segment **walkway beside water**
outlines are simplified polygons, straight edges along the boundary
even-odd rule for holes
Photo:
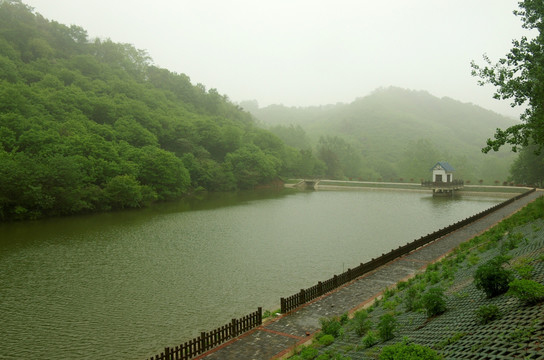
[[[438,260],[451,251],[461,243],[470,239],[483,232],[514,213],[543,194],[540,190],[530,194],[478,220],[376,270],[361,277],[331,293],[330,293],[291,312],[274,319],[247,333],[195,359],[202,359],[213,360],[217,359],[224,360],[234,359],[253,360],[279,359],[290,354],[294,346],[302,344],[310,340],[313,334],[320,329],[319,319],[326,317],[338,316],[346,312],[350,312],[369,304],[386,288],[394,285],[398,282],[413,276],[430,264]]]

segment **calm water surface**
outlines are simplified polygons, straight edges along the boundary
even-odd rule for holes
[[[460,200],[434,198],[428,193],[362,190],[350,191],[255,193],[214,195],[200,201],[195,200],[165,204],[142,210],[0,225],[0,358],[83,359],[143,359],[160,351],[166,346],[174,345],[256,310],[258,306],[273,310],[279,308],[279,299],[326,279],[412,240],[488,208],[505,199],[482,197],[466,197]]]

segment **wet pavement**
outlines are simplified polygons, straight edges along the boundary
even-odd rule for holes
[[[311,340],[312,335],[320,329],[319,319],[326,317],[339,316],[346,312],[352,312],[364,306],[369,304],[387,288],[402,280],[413,276],[425,269],[427,265],[438,260],[462,243],[485,231],[538,197],[542,196],[542,192],[536,191],[468,225],[375,270],[329,293],[286,314],[267,322],[235,339],[196,358],[210,360],[228,360],[232,359],[243,360],[257,360],[278,359],[291,354],[293,347]]]

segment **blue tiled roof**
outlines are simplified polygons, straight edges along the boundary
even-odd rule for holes
[[[438,165],[439,165],[445,170],[448,172],[452,172],[455,171],[453,167],[447,162],[445,162],[441,161],[443,162],[438,162],[429,170],[434,170],[437,166]]]

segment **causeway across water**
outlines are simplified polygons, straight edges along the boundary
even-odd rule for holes
[[[460,243],[464,242],[483,232],[514,213],[543,194],[543,191],[536,191],[470,224],[383,266],[299,308],[270,321],[194,359],[219,360],[249,360],[253,359],[258,360],[278,359],[286,357],[291,353],[293,347],[311,340],[312,335],[320,329],[319,319],[326,317],[338,316],[346,312],[352,312],[369,304],[387,288],[404,279],[410,278],[457,247]]]

